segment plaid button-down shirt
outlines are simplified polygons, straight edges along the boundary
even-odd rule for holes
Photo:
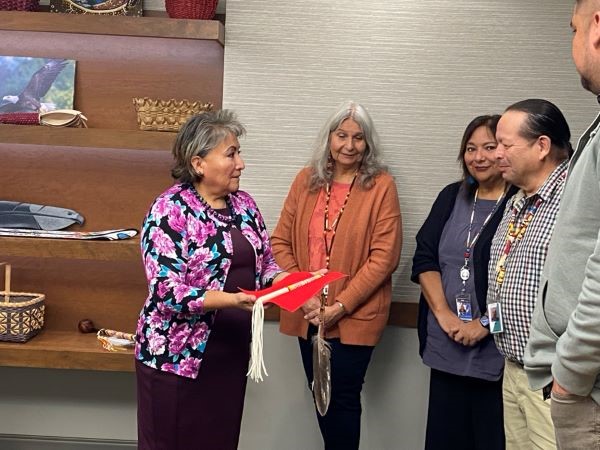
[[[568,166],[568,162],[564,161],[553,171],[536,193],[526,198],[522,189],[507,203],[502,220],[493,238],[490,252],[487,303],[497,302],[497,294],[501,303],[504,332],[495,335],[495,342],[501,353],[510,360],[523,364],[523,353],[529,337],[531,319],[538,292],[540,278],[554,226]],[[504,250],[510,221],[516,211],[515,223],[517,227],[521,224],[530,206],[539,198],[543,199],[521,239],[513,243],[505,263],[505,276],[497,291],[497,263]]]

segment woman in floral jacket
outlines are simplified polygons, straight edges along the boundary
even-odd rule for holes
[[[285,275],[274,261],[267,231],[262,217],[253,199],[246,193],[239,190],[239,178],[245,165],[240,156],[238,139],[245,131],[232,112],[224,110],[197,115],[189,120],[179,133],[172,151],[176,161],[172,174],[179,182],[158,197],[150,208],[143,225],[141,243],[145,270],[149,285],[149,294],[139,318],[137,329],[136,364],[138,399],[138,449],[237,449],[245,391],[249,353],[251,310],[255,297],[240,292],[239,288],[258,289]]]

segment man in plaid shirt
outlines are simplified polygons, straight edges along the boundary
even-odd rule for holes
[[[496,344],[506,360],[503,383],[504,417],[507,449],[528,449],[534,448],[551,449],[556,447],[549,405],[544,399],[541,391],[530,391],[523,365],[523,353],[528,340],[532,314],[537,297],[539,282],[558,210],[567,168],[567,161],[572,151],[568,124],[559,109],[547,100],[531,99],[516,103],[507,109],[498,123],[496,158],[504,179],[521,189],[508,202],[501,222],[492,241],[489,266],[488,311],[494,311],[490,329],[494,333]]]

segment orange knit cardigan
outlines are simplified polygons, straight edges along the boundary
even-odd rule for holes
[[[326,338],[340,338],[342,343],[357,345],[376,345],[388,320],[392,289],[391,276],[399,262],[402,241],[401,214],[395,182],[389,174],[383,173],[376,177],[374,186],[366,191],[357,185],[353,188],[343,215],[338,225],[335,242],[331,252],[330,269],[342,272],[350,276],[331,283],[328,298],[329,305],[339,301],[343,304],[347,313],[337,324],[327,330]],[[304,168],[299,173],[292,184],[271,240],[276,262],[284,269],[291,272],[309,270],[308,233],[309,225],[318,197],[318,192],[310,192],[309,187],[311,168]],[[307,337],[308,323],[301,310],[291,313],[281,310],[280,331],[287,335]]]

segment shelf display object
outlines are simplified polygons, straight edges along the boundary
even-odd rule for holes
[[[177,132],[186,121],[193,115],[212,110],[214,106],[212,103],[203,103],[199,101],[191,102],[185,99],[181,100],[172,99],[168,100],[152,99],[147,97],[143,98],[134,98],[133,103],[135,107],[140,130],[163,131]]]
[[[75,70],[75,61],[63,59],[52,59],[12,56],[0,56],[0,77],[3,81],[0,87],[0,114],[21,113],[42,113],[61,108],[73,109],[73,105]]]
[[[198,19],[209,20],[214,18],[216,10],[218,4],[218,0],[165,0],[165,7],[169,17],[181,19]]]
[[[3,262],[0,265],[5,267],[4,281],[4,291],[0,292],[0,341],[17,342],[21,343],[27,341],[39,333],[44,324],[44,314],[45,308],[44,301],[45,297],[43,294],[35,293],[15,292],[11,291],[11,265]]]
[[[143,0],[50,0],[50,12],[77,14],[106,15],[118,15],[143,16]]]

